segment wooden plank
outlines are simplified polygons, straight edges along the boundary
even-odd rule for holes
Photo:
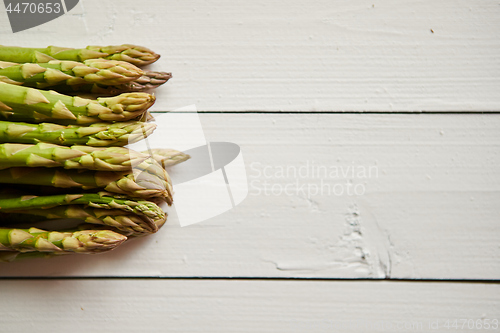
[[[367,115],[339,114],[321,115],[237,114],[215,115],[200,115],[208,140],[234,142],[241,146],[250,184],[250,192],[246,200],[234,209],[202,223],[180,228],[174,210],[170,210],[169,220],[161,232],[153,236],[131,241],[112,253],[96,256],[77,256],[0,265],[0,276],[203,276],[399,278],[460,279],[500,279],[500,254],[499,241],[500,155],[500,115]],[[352,175],[349,168],[369,170],[376,167],[371,176]],[[313,165],[318,171],[321,166],[328,167],[329,175],[320,177],[313,173]],[[322,183],[345,190],[343,194],[322,188]],[[356,195],[348,194],[355,186],[365,191]]]
[[[87,280],[1,281],[0,292],[5,301],[0,304],[2,329],[8,332],[30,331],[35,327],[38,332],[52,332],[65,330],[70,326],[72,332],[87,332],[95,330],[110,332],[316,332],[401,332],[410,331],[433,332],[446,332],[458,330],[451,326],[456,319],[460,331],[498,331],[500,285],[491,284],[417,283],[330,281],[279,281],[141,280]],[[489,324],[491,329],[477,328],[481,325]]]
[[[402,4],[397,0],[372,1],[362,0],[345,1],[335,0],[246,1],[236,5],[232,2],[219,0],[171,2],[144,0],[139,7],[135,0],[121,0],[118,6],[115,1],[86,0],[66,15],[34,29],[15,34],[11,33],[6,14],[0,22],[0,35],[3,45],[42,46],[55,44],[77,47],[88,44],[136,43],[152,47],[164,56],[152,69],[172,71],[175,77],[166,87],[158,90],[156,110],[171,110],[195,103],[200,110],[331,111],[420,111],[425,110],[448,111],[500,111],[500,59],[500,36],[498,26],[500,7],[493,1],[445,0],[441,1],[423,0]]]

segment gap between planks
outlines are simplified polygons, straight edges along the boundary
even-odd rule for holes
[[[212,277],[194,276],[190,277],[186,276],[134,276],[63,276],[59,277],[41,276],[26,277],[25,275],[18,277],[0,277],[0,280],[179,280],[177,281],[190,280],[241,281],[290,281],[313,282],[325,281],[340,282],[383,282],[406,283],[447,283],[466,284],[500,284],[500,279],[415,279],[393,278],[325,278],[303,277]]]

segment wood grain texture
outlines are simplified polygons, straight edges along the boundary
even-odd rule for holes
[[[168,223],[157,235],[131,241],[112,253],[96,256],[77,256],[0,265],[0,276],[202,276],[399,278],[460,279],[500,279],[499,223],[500,175],[499,169],[500,115],[382,115],[332,114],[326,115],[234,114],[218,115],[200,115],[208,140],[234,142],[241,146],[250,184],[250,193],[246,200],[235,209],[202,223],[183,228],[179,227],[174,210],[170,210]],[[338,170],[339,174],[318,177],[312,173],[312,166]],[[349,173],[350,168],[365,168],[376,167],[377,172],[368,177]],[[344,193],[313,190],[323,183],[332,187],[338,185]],[[363,193],[353,195],[347,192],[349,186],[364,189]],[[286,168],[299,171],[299,175],[279,173]],[[265,181],[275,192],[265,192]],[[309,171],[301,173],[308,165]]]
[[[98,330],[104,332],[277,332],[404,332],[408,331],[431,332],[450,332],[456,329],[445,329],[446,320],[468,319],[472,329],[464,328],[459,331],[492,332],[497,330],[475,329],[477,321],[498,319],[500,315],[499,298],[500,286],[492,284],[362,282],[267,281],[145,280],[73,280],[65,281],[50,280],[46,281],[1,281],[0,292],[5,301],[0,303],[2,331],[11,332],[30,332],[36,324],[36,332],[57,332],[71,328],[71,332],[86,332]]]
[[[203,223],[181,229],[174,209],[170,209],[167,225],[155,236],[130,241],[112,253],[95,256],[80,256],[0,264],[0,277],[33,276],[77,277],[69,280],[1,280],[1,331],[82,332],[377,332],[406,331],[451,332],[444,324],[467,318],[461,331],[483,331],[476,323],[500,318],[499,284],[378,281],[117,279],[77,279],[81,277],[308,277],[317,278],[500,279],[500,205],[500,115],[409,115],[274,114],[206,115],[201,117],[208,140],[235,142],[241,146],[250,182],[250,195],[239,207]],[[193,104],[202,111],[444,111],[500,111],[500,45],[499,4],[493,1],[423,0],[414,2],[349,0],[231,1],[224,0],[182,1],[83,0],[66,16],[30,30],[12,35],[5,12],[0,9],[0,38],[3,45],[38,46],[54,45],[80,47],[91,44],[133,43],[150,47],[164,56],[149,69],[172,71],[175,78],[156,92],[158,100],[153,110],[166,111]],[[362,194],[348,194],[358,188]]]
[[[240,2],[222,0],[168,2],[155,0],[133,1],[85,0],[65,16],[36,28],[15,34],[11,33],[5,11],[0,12],[0,37],[3,45],[42,46],[54,44],[77,47],[89,44],[137,43],[153,48],[164,56],[152,69],[173,71],[174,77],[166,88],[158,89],[156,110],[171,110],[195,103],[200,110],[231,111],[261,110],[272,111],[500,111],[500,105],[500,29],[498,21],[500,6],[494,1],[447,0],[438,2],[427,0],[402,3],[397,0],[371,1],[364,0],[278,1],[263,0]]]

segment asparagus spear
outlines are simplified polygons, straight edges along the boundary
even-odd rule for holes
[[[90,223],[109,225],[125,231],[139,234],[156,232],[166,221],[166,214],[153,202],[141,200],[135,200],[125,197],[120,197],[107,192],[51,195],[47,196],[37,196],[26,193],[22,195],[12,192],[3,192],[0,196],[0,212],[39,215],[50,219],[59,218],[78,218]]]
[[[34,146],[19,144],[0,144],[0,157],[5,156],[0,163],[0,183],[33,185],[44,186],[49,189],[59,188],[104,189],[109,192],[126,195],[130,197],[147,199],[154,198],[164,199],[171,206],[173,193],[171,179],[166,171],[152,158],[144,154],[123,148],[98,148],[82,146],[62,147],[49,144],[38,144]],[[77,156],[70,160],[64,160],[72,151],[77,150],[88,155]],[[129,151],[131,155],[128,161],[126,155]],[[14,157],[11,152],[15,152]]]
[[[7,46],[0,46],[0,61],[24,63],[45,63],[55,59],[77,61],[81,62],[90,59],[106,58],[105,59],[125,61],[133,64],[137,66],[142,66],[150,64],[158,60],[160,56],[147,48],[128,44],[116,46],[89,46],[83,49],[77,49],[52,46],[45,48],[30,48]]]
[[[108,230],[99,230],[67,231],[63,232],[55,231],[47,231],[35,228],[25,229],[16,229],[0,228],[0,251],[39,252],[72,252],[89,254],[102,252],[111,250],[115,248],[125,241],[127,237],[118,233]]]
[[[152,157],[164,168],[165,168],[181,163],[190,159],[190,155],[184,153],[173,149],[150,149],[152,150],[142,152],[145,154],[152,154]]]
[[[133,200],[126,197],[122,198],[107,192],[71,194],[64,194],[44,196],[39,196],[26,194],[19,196],[17,193],[5,192],[0,193],[0,212],[20,212],[26,209],[46,209],[63,205],[85,205],[91,207],[105,209],[117,209],[134,214],[149,217],[155,219],[160,218],[164,218],[165,214],[158,206],[151,202],[142,200]]]
[[[0,170],[0,183],[7,184],[15,184],[45,186],[52,186],[58,188],[78,188],[84,190],[98,189],[127,196],[133,198],[147,199],[154,198],[162,198],[171,203],[172,201],[172,192],[168,177],[155,170],[149,170],[147,165],[146,170],[142,170],[149,161],[148,160],[136,167],[131,171],[119,172],[84,170],[67,170],[60,168],[42,168],[17,167]]]
[[[138,215],[118,209],[105,209],[90,207],[86,207],[83,205],[69,205],[65,206],[60,206],[42,209],[29,209],[16,211],[12,211],[8,214],[0,214],[0,217],[8,216],[13,216],[14,221],[8,226],[16,225],[20,221],[27,223],[35,222],[41,218],[44,220],[51,219],[77,219],[90,224],[110,227],[114,228],[126,236],[143,236],[157,232],[159,228],[166,220],[166,216],[162,218],[153,218],[143,215]]]
[[[49,123],[32,124],[19,122],[14,122],[0,121],[0,142],[21,143],[35,144],[41,142],[51,143],[68,146],[75,145],[85,145],[101,147],[104,146],[124,146],[141,140],[149,136],[156,129],[156,124],[137,121],[133,121],[113,123],[96,123],[89,126],[68,125],[66,126]]]
[[[163,84],[172,78],[172,73],[167,72],[143,71],[132,65],[122,61],[116,61],[101,59],[96,59],[83,62],[86,63],[92,61],[127,64],[136,68],[130,72],[140,71],[143,75],[134,79],[128,80],[114,84],[107,84],[99,81],[109,82],[106,76],[107,72],[97,78],[88,75],[84,77],[85,81],[80,81],[80,78],[68,78],[64,83],[51,82],[50,89],[67,94],[90,93],[111,96],[128,92],[142,92],[147,90],[154,89]],[[49,64],[56,63],[60,63],[77,64],[81,67],[84,63],[78,63],[70,61],[60,61],[54,60],[48,63],[30,64],[32,63],[22,64],[0,61],[0,81],[12,84],[21,85],[20,82],[26,82],[26,75],[30,81],[36,80],[40,81],[39,77],[45,73],[37,74],[36,78],[29,77],[26,73],[31,71],[28,66],[40,66],[44,68],[51,66],[50,68],[58,68],[58,66]],[[14,71],[15,75],[8,75],[2,76],[5,71],[2,69],[7,69],[10,71]],[[15,70],[10,68],[24,66],[25,70],[19,74],[19,68]],[[56,78],[54,74],[49,81],[54,81]],[[68,71],[68,75],[75,75],[72,71]],[[41,89],[44,86],[36,86]],[[22,84],[32,87],[33,85]],[[81,75],[82,70],[78,71]],[[22,75],[20,79],[19,75]]]
[[[110,85],[108,86],[96,83],[92,84],[67,85],[63,84],[52,86],[50,88],[61,93],[72,95],[83,93],[92,94],[96,94],[102,96],[113,96],[119,94],[130,92],[143,92],[147,90],[154,89],[168,81],[172,77],[171,73],[157,72],[145,71],[144,75],[133,81],[117,85]]]
[[[150,107],[154,104],[155,99],[153,95],[142,93],[128,93],[117,96],[93,100],[63,95],[52,91],[44,91],[0,82],[0,115],[10,121],[43,122],[52,122],[62,124],[88,124],[106,121],[127,121],[141,116]]]
[[[66,169],[84,169],[108,171],[128,171],[148,158],[148,156],[123,147],[114,147],[100,148],[85,146],[76,146],[67,147],[44,143],[39,143],[35,145],[8,143],[0,144],[0,169],[12,167],[63,167]]]
[[[141,69],[127,62],[101,59],[90,59],[82,63],[71,61],[64,61],[54,60],[47,63],[35,64],[30,63],[20,64],[0,69],[0,81],[13,84],[39,88],[43,89],[52,86],[60,84],[72,86],[76,85],[97,83],[104,86],[115,85],[119,85],[139,79],[144,74]]]
[[[132,236],[137,237],[148,235],[157,232],[160,226],[166,221],[166,217],[163,219],[153,219],[144,215],[136,215],[129,212],[117,209],[105,209],[90,207],[86,207],[83,205],[67,205],[41,209],[29,209],[4,213],[0,212],[0,228],[25,228],[33,226],[41,222],[48,222],[60,219],[70,219],[76,222],[84,223],[80,230],[90,229],[95,230],[107,229],[116,231],[128,237]]]
[[[31,252],[9,251],[0,251],[0,262],[7,262],[18,261],[23,259],[44,258],[46,259],[62,255],[72,254],[72,252],[63,252],[65,251],[57,252]],[[110,230],[109,227],[96,225],[94,224],[83,223],[75,227],[73,231],[98,230]],[[16,216],[26,217],[26,215],[13,215]],[[136,236],[138,235],[134,235],[128,236],[127,234],[127,238]],[[119,232],[122,234],[124,232]],[[11,216],[8,217],[11,218]]]

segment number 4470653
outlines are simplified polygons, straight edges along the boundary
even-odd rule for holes
[[[17,3],[13,9],[12,7],[12,3],[9,3],[6,10],[9,14],[14,12],[15,13],[32,13],[30,14],[41,13],[39,14],[45,13],[49,14],[53,13],[57,14],[61,12],[61,3],[56,2],[54,3],[31,3],[27,2],[25,3]]]
[[[472,329],[476,330],[480,329],[489,330],[495,330],[499,328],[499,323],[498,319],[476,319],[478,320],[470,319],[456,319],[454,320],[446,320],[444,324],[444,328],[449,329],[456,329],[454,330],[463,329]]]

